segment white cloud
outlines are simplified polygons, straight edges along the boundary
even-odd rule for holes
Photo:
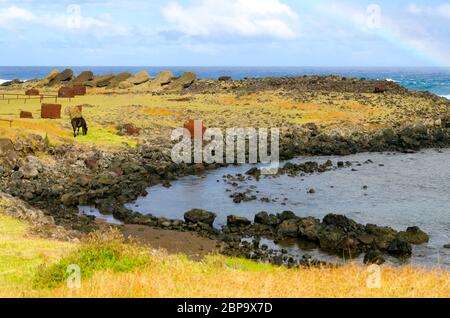
[[[445,4],[440,5],[437,9],[439,15],[446,18],[450,18],[450,5],[449,3],[445,3]]]
[[[53,12],[46,12],[38,11],[34,12],[15,6],[11,6],[4,9],[0,9],[0,27],[5,28],[10,30],[21,29],[31,26],[38,26],[55,30],[55,33],[60,32],[86,32],[100,37],[123,36],[129,36],[131,31],[128,27],[114,23],[109,16],[103,14],[102,18],[97,18],[89,16],[85,16],[81,12],[67,12],[64,14]]]
[[[437,6],[419,6],[414,3],[412,3],[407,6],[407,12],[408,12],[415,15],[421,15],[436,16],[450,19],[450,3],[444,3]]]
[[[278,0],[194,0],[188,5],[182,5],[177,2],[173,2],[163,7],[162,10],[163,17],[171,24],[174,29],[189,36],[208,36],[220,34],[225,34],[249,37],[263,36],[267,36],[279,39],[290,39],[294,38],[298,35],[295,29],[298,18],[297,14],[287,5]]]
[[[423,8],[422,8],[418,6],[414,3],[412,3],[407,6],[407,11],[412,14],[417,15],[421,15],[423,12]]]
[[[357,5],[353,5],[346,2],[332,1],[329,3],[320,3],[315,6],[315,14],[321,18],[317,18],[320,23],[322,28],[326,28],[328,33],[338,34],[340,33],[350,37],[361,36],[367,36],[382,28],[385,23],[385,15],[381,6],[373,4],[366,6],[358,4]]]
[[[0,10],[0,26],[8,26],[15,23],[25,22],[29,22],[35,19],[35,17],[30,11],[20,8],[16,6],[10,6],[10,7],[3,9]]]

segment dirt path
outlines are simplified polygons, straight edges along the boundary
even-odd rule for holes
[[[193,233],[156,229],[145,226],[135,225],[124,225],[121,228],[125,236],[135,238],[141,243],[150,245],[154,248],[167,250],[168,253],[173,254],[183,254],[197,260],[202,259],[205,255],[216,253],[220,251],[220,243],[216,241],[199,237]]]

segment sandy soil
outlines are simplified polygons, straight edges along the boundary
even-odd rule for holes
[[[125,225],[121,227],[126,238],[132,237],[141,243],[150,245],[154,248],[166,250],[169,254],[183,254],[197,260],[201,259],[207,255],[219,252],[221,246],[219,242],[212,240],[200,237],[193,233],[156,229],[145,226],[135,225]]]

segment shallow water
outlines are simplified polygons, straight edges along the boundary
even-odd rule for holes
[[[169,189],[159,186],[149,188],[147,196],[139,199],[128,207],[138,212],[175,219],[182,219],[185,212],[193,208],[200,208],[216,212],[218,216],[215,226],[225,225],[227,216],[233,214],[243,216],[252,220],[255,214],[262,211],[274,213],[290,210],[302,217],[311,216],[322,218],[329,213],[343,214],[363,224],[370,223],[392,227],[398,230],[404,230],[410,226],[418,226],[429,234],[431,238],[430,243],[415,247],[410,263],[428,266],[442,265],[450,268],[450,251],[442,246],[450,243],[450,150],[439,151],[428,150],[417,154],[361,154],[343,157],[330,157],[298,158],[292,162],[311,161],[324,162],[330,158],[335,164],[339,161],[352,161],[353,167],[333,170],[325,173],[294,177],[285,176],[264,178],[239,183],[240,189],[227,183],[223,176],[229,174],[245,173],[250,166],[231,167],[209,172],[202,176],[189,176],[176,181]],[[293,241],[286,245],[291,252],[302,253],[306,250],[312,255],[328,261],[340,261],[334,257],[315,250],[311,250]],[[235,204],[229,194],[236,192],[243,192],[252,187],[256,187],[252,192],[258,197],[257,201]],[[259,201],[263,196],[274,200],[267,204]],[[315,188],[316,194],[307,193],[310,188]],[[365,163],[369,158],[374,163]]]
[[[102,222],[117,225],[123,224],[124,223],[116,219],[111,215],[107,215],[103,214],[97,209],[91,206],[79,206],[79,210],[80,214],[82,214],[90,216],[94,216],[96,220]]]

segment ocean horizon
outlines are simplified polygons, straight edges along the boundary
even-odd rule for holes
[[[229,76],[236,80],[245,78],[278,77],[290,77],[310,75],[334,75],[348,77],[373,79],[374,80],[386,80],[393,81],[411,90],[427,91],[450,99],[450,68],[430,67],[238,67],[223,67],[219,66],[213,67],[177,66],[40,66],[0,66],[0,84],[15,79],[25,81],[44,77],[52,70],[57,68],[60,72],[66,68],[71,68],[76,75],[86,70],[91,70],[97,75],[102,75],[111,73],[116,74],[122,72],[126,72],[135,73],[139,71],[146,70],[152,77],[161,71],[166,70],[172,71],[176,77],[185,72],[190,71],[195,72],[199,78],[206,79],[216,79],[221,76]]]

